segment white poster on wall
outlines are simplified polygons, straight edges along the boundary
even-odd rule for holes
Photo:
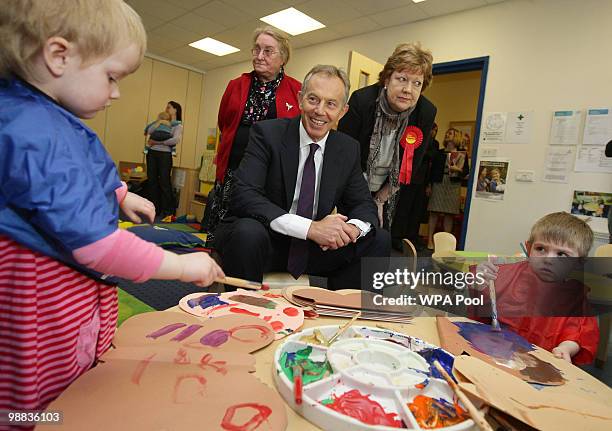
[[[587,110],[587,114],[585,124],[583,138],[583,145],[598,145],[603,146],[612,139],[612,110],[609,108],[593,108]]]
[[[476,187],[475,198],[496,201],[503,201],[505,193],[507,190],[507,183],[509,164],[509,159],[503,158],[493,158],[479,161],[478,176],[476,182]]]
[[[550,136],[549,141],[550,145],[577,145],[579,142],[579,134],[580,124],[583,112],[582,110],[559,110],[553,112],[552,117]]]
[[[506,125],[505,142],[513,144],[527,144],[531,142],[531,133],[532,127],[533,111],[522,111],[520,112],[510,112],[507,114]]]
[[[502,143],[504,142],[506,126],[506,118],[507,114],[504,112],[494,112],[485,114],[485,117],[482,122],[482,131],[481,135],[483,143]]]
[[[582,146],[578,147],[574,171],[579,172],[608,173],[612,173],[612,159],[605,156],[605,146]]]
[[[562,146],[548,146],[544,167],[544,172],[542,180],[547,182],[564,183],[568,183],[570,174],[574,160],[573,154],[574,150],[574,147]]]

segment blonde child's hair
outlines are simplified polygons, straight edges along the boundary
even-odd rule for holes
[[[529,242],[532,243],[537,240],[542,240],[574,249],[581,258],[587,256],[593,242],[593,232],[586,222],[566,212],[555,212],[547,215],[539,219],[533,226],[530,233]]]
[[[163,121],[169,121],[171,120],[171,116],[165,111],[161,111],[158,115],[157,119]]]
[[[136,44],[140,55],[139,66],[146,50],[146,33],[141,20],[137,13],[122,0],[3,0],[0,11],[0,76],[7,77],[13,74],[27,80],[34,79],[34,60],[41,51],[47,40],[52,37],[61,37],[76,45],[84,66],[96,60],[106,57],[131,44]]]

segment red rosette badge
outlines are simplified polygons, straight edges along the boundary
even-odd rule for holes
[[[423,143],[423,131],[418,127],[410,124],[405,130],[400,141],[401,144],[404,150],[402,161],[400,169],[399,182],[402,184],[410,184],[412,172],[413,159],[415,150]]]

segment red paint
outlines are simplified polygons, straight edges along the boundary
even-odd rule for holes
[[[380,425],[398,428],[403,428],[402,420],[395,418],[399,415],[395,413],[387,413],[379,403],[370,399],[368,395],[362,395],[356,388],[337,397],[333,394],[333,403],[325,406],[340,413],[354,418],[364,423],[372,425]]]
[[[277,332],[283,329],[284,329],[284,325],[282,322],[278,321],[272,321],[274,322],[270,322],[270,324],[275,332]]]
[[[210,361],[213,359],[212,354],[208,353],[203,355],[201,359],[199,367],[203,369],[207,367],[213,368],[216,372],[220,373],[225,376],[227,373],[226,361]]]
[[[245,403],[228,407],[222,420],[221,426],[224,430],[231,431],[252,431],[259,427],[262,423],[268,419],[272,412],[272,410],[267,406],[255,403]],[[257,412],[246,422],[242,424],[237,424],[233,423],[234,415],[235,417],[237,411],[244,408],[253,409]]]
[[[239,314],[244,314],[257,317],[261,316],[258,314],[260,313],[255,313],[239,307],[232,307],[228,310],[231,312]]]
[[[183,400],[179,398],[180,392],[180,388],[182,384],[185,380],[196,380],[198,384],[199,382],[200,388],[197,393],[201,397],[205,397],[205,388],[207,381],[205,377],[199,375],[194,374],[188,375],[179,376],[176,381],[173,393],[172,399],[175,404],[190,404],[195,400],[191,399],[185,399]]]
[[[264,297],[273,298],[280,298],[283,296],[279,294],[276,294],[268,292],[268,293],[263,294]]]
[[[241,342],[256,342],[259,340],[255,339],[241,338],[236,335],[238,331],[245,330],[256,330],[260,332],[259,339],[267,339],[273,337],[273,334],[268,327],[261,325],[242,325],[230,329],[229,332],[231,338]]]
[[[174,359],[174,363],[177,364],[190,364],[190,360],[188,356],[187,351],[181,348],[177,351],[177,355]]]
[[[261,290],[268,291],[270,288],[268,284],[264,283],[262,283],[261,288]]]
[[[140,384],[140,380],[146,368],[156,354],[157,353],[153,353],[153,354],[139,362],[132,376],[132,383],[138,385]]]
[[[424,389],[426,386],[427,385],[423,382],[421,383],[415,384],[415,388],[420,389]]]
[[[266,316],[262,318],[264,319],[263,320],[267,322],[269,322],[271,320],[272,316]]]
[[[302,405],[303,385],[303,368],[299,365],[293,366],[293,372],[294,394],[294,400],[296,405]]]
[[[294,317],[298,315],[299,313],[299,312],[296,308],[292,307],[286,307],[283,311],[287,316]]]

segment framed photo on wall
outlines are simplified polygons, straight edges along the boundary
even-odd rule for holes
[[[464,135],[464,150],[471,156],[471,152],[472,144],[475,132],[475,121],[450,121],[449,124],[449,128],[453,128],[461,131]]]

